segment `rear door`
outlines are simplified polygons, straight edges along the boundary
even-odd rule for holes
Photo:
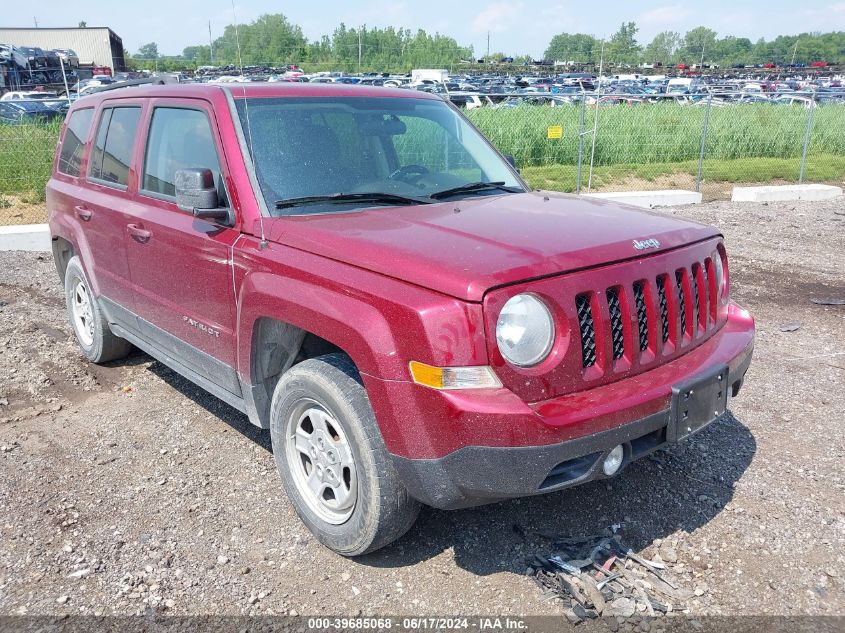
[[[80,221],[89,247],[87,261],[83,253],[83,261],[88,267],[89,274],[93,274],[99,295],[118,307],[131,311],[134,307],[133,292],[131,287],[126,249],[126,225],[129,220],[126,209],[131,199],[130,188],[135,175],[131,167],[142,111],[142,102],[121,102],[107,103],[99,110],[88,164],[85,185],[78,189],[78,197],[73,212]],[[116,309],[109,309],[110,316],[116,316]]]
[[[207,168],[212,170],[222,206],[229,206],[225,184],[226,168],[214,114],[206,101],[195,99],[152,99],[144,125],[146,135],[136,155],[139,168],[138,191],[131,209],[134,231],[127,242],[129,265],[141,335],[174,356],[178,362],[238,396],[241,390],[236,375],[235,326],[236,314],[231,255],[233,246],[240,233],[236,228],[197,218],[176,207],[174,182],[176,170],[186,168]]]

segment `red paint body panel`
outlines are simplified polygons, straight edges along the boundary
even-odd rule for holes
[[[526,193],[486,197],[421,206],[371,209],[353,213],[276,218],[265,221],[265,230],[270,239],[411,282],[467,301],[480,301],[489,288],[636,257],[641,254],[632,247],[633,240],[649,237],[658,239],[662,251],[718,235],[712,227],[639,209],[623,207],[604,201],[557,194]]]
[[[536,403],[527,403],[509,389],[469,391],[438,391],[408,382],[399,383],[364,379],[378,419],[398,421],[383,430],[388,448],[396,454],[417,458],[436,458],[466,446],[518,447],[554,444],[592,434],[640,419],[650,414],[668,409],[672,386],[690,379],[710,367],[726,363],[732,368],[739,366],[753,351],[754,322],[747,312],[731,304],[729,319],[718,334],[687,354],[635,377]]]
[[[141,131],[135,147],[135,162],[127,191],[115,191],[55,172],[46,189],[52,235],[69,241],[81,259],[96,295],[114,300],[228,367],[248,386],[256,379],[253,338],[260,319],[275,319],[298,326],[342,348],[359,367],[387,447],[392,454],[415,458],[439,457],[466,446],[537,446],[585,436],[667,408],[672,386],[718,364],[738,364],[751,353],[755,325],[749,315],[726,301],[713,306],[700,336],[686,341],[677,329],[665,344],[657,338],[657,300],[652,290],[646,291],[652,342],[643,354],[610,362],[608,348],[601,349],[597,366],[583,371],[573,301],[577,292],[619,286],[629,293],[632,283],[707,260],[720,242],[718,231],[700,224],[609,203],[556,194],[496,195],[445,203],[336,214],[262,219],[226,90],[235,98],[321,95],[440,99],[414,91],[339,85],[290,84],[222,86],[206,85],[154,86],[105,92],[78,100],[70,111],[117,102],[143,103]],[[170,202],[139,193],[137,171],[143,157],[147,123],[155,104],[186,104],[206,110],[212,118],[225,181],[237,221],[232,228],[217,227],[180,211]],[[550,357],[528,371],[508,365],[498,352],[493,333],[499,309],[509,297],[524,290],[543,296],[554,315],[559,339]],[[491,365],[505,386],[499,389],[441,392],[411,383],[408,364],[412,359],[437,366]],[[129,222],[153,233],[147,244],[137,243],[125,230]],[[220,332],[215,337],[185,325],[183,316],[199,321]],[[632,240],[658,239],[660,247],[643,252],[634,249]],[[82,221],[73,209],[82,203],[92,207],[91,221]],[[634,341],[636,317],[625,322],[625,336]],[[606,317],[607,305],[596,299],[597,316]],[[670,303],[669,314],[674,324],[679,308]],[[627,315],[633,298],[623,294]]]

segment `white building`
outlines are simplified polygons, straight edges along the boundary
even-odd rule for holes
[[[108,27],[89,27],[85,28],[0,28],[0,43],[17,46],[38,47],[45,50],[56,49],[71,49],[77,53],[81,64],[91,64],[99,66],[107,66],[118,72],[125,71],[125,63],[122,39]]]

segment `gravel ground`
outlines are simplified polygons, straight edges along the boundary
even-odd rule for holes
[[[644,556],[666,560],[676,584],[694,594],[688,604],[691,614],[845,614],[845,483],[842,403],[845,396],[845,307],[815,305],[810,298],[845,297],[845,218],[841,199],[824,203],[735,204],[724,202],[666,211],[719,225],[727,237],[735,299],[754,313],[759,328],[755,356],[742,395],[731,403],[732,414],[686,443],[632,465],[612,483],[593,483],[565,492],[454,512],[424,510],[414,529],[398,543],[369,557],[348,561],[323,548],[309,535],[286,500],[272,458],[268,433],[253,428],[243,416],[143,354],[101,368],[84,362],[70,337],[60,288],[50,256],[0,252],[0,445],[0,614],[137,614],[154,609],[176,614],[562,614],[562,604],[546,600],[525,573],[525,558],[548,544],[537,532],[588,536],[616,523],[625,541]],[[795,332],[780,329],[789,323],[801,323]]]

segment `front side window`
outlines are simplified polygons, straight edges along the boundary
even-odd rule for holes
[[[302,201],[297,199],[341,195],[382,194],[433,203],[444,191],[477,183],[498,183],[508,190],[523,191],[523,186],[510,168],[473,126],[442,101],[429,99],[376,97],[261,97],[236,100],[236,106],[252,157],[262,194],[272,214],[295,214],[343,211],[373,206],[373,198],[362,201]],[[458,195],[502,195],[504,188],[474,189]],[[285,205],[292,200],[299,200],[295,205]]]
[[[94,111],[93,107],[74,111],[70,117],[65,134],[60,154],[58,170],[70,176],[79,176],[81,172],[81,163],[85,148],[85,144],[92,122]]]
[[[145,191],[171,197],[175,196],[175,174],[178,169],[199,168],[206,168],[212,171],[218,190],[222,195],[222,186],[220,165],[209,120],[203,111],[179,108],[158,107],[154,109],[147,145],[142,187]]]
[[[129,167],[141,112],[141,107],[118,107],[105,109],[101,117],[91,158],[91,164],[89,170],[89,177],[109,183],[113,183],[124,187],[128,185]]]

